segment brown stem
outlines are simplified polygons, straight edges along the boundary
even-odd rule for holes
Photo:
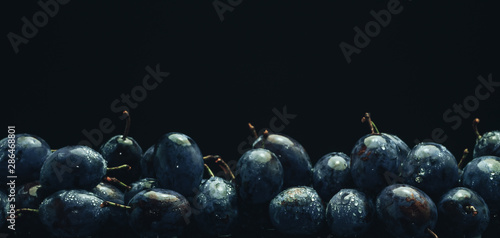
[[[427,228],[427,232],[431,234],[434,238],[439,238],[436,233],[435,233],[429,228]]]
[[[118,185],[128,190],[132,189],[131,188],[131,186],[127,185],[119,180],[113,177],[108,177],[108,176],[103,179],[107,182],[108,182]]]
[[[220,158],[215,161],[217,163],[221,163],[223,164],[219,166],[224,170],[224,171],[227,175],[228,173],[231,179],[231,181],[234,181],[235,179],[235,177],[232,171],[226,162]]]
[[[458,168],[460,169],[464,169],[463,168],[465,164],[466,157],[468,156],[469,152],[470,151],[466,148],[463,152],[463,154],[458,164]]]
[[[204,164],[204,166],[208,172],[210,176],[210,177],[214,177],[214,175],[212,171],[207,164]]]
[[[254,126],[250,123],[248,123],[249,128],[251,133],[254,137],[256,140],[258,137],[258,135]]]
[[[481,139],[482,136],[481,135],[478,130],[478,125],[480,121],[480,119],[479,118],[476,118],[473,120],[473,124],[472,124],[474,132],[476,135],[477,139]]]
[[[123,135],[123,137],[121,138],[126,139],[129,133],[130,128],[131,120],[129,112],[125,110],[124,112],[123,110],[123,115],[127,116],[126,117],[126,125]]]
[[[112,207],[117,207],[125,209],[131,209],[131,207],[129,206],[124,205],[108,201],[104,201],[100,206],[101,208],[105,207],[114,206]]]

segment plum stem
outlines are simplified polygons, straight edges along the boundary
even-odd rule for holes
[[[370,113],[366,112],[365,114],[366,115],[362,117],[361,121],[362,123],[367,122],[368,122],[370,127],[371,133],[372,134],[380,134],[380,133],[374,122],[372,121]]]
[[[461,169],[463,169],[463,167],[465,164],[466,159],[469,153],[469,151],[467,147],[466,149],[464,149],[462,156],[458,164],[458,168]]]
[[[130,166],[126,164],[122,164],[124,165],[113,167],[109,167],[108,166],[107,171],[119,170],[124,169],[131,170],[131,166]]]
[[[258,137],[258,135],[254,126],[250,123],[248,123],[249,128],[251,133],[256,140]]]
[[[112,207],[117,207],[125,209],[130,209],[133,207],[129,206],[128,206],[112,202],[108,201],[104,201],[100,206],[101,208],[105,207],[114,206]]]
[[[263,133],[264,140],[265,139],[267,139],[269,135],[269,131],[267,130],[266,129]]]
[[[21,217],[23,213],[38,213],[39,211],[38,209],[26,208],[21,208],[19,209],[15,209],[16,212],[15,217],[16,218]],[[11,217],[7,217],[8,220]]]
[[[431,234],[434,238],[439,238],[435,232],[434,232],[429,228],[427,228],[427,232]]]
[[[205,167],[210,176],[210,177],[214,177],[214,175],[212,171],[207,164],[204,163],[204,167]]]
[[[129,133],[131,122],[131,120],[129,112],[125,110],[124,112],[123,110],[123,115],[127,116],[126,117],[126,124],[125,129],[123,134],[122,139],[126,139]]]
[[[215,162],[217,163],[221,163],[222,165],[219,164],[219,165],[224,172],[230,176],[232,182],[233,181],[235,180],[235,177],[232,171],[228,165],[222,158],[218,158]]]
[[[216,159],[221,157],[218,155],[205,155],[207,156],[203,156],[203,160]]]
[[[108,182],[118,185],[128,190],[132,189],[131,188],[131,186],[127,185],[119,180],[113,177],[110,177],[108,176],[103,179],[107,182]]]
[[[472,124],[474,132],[476,135],[477,139],[481,139],[482,135],[479,133],[478,129],[478,125],[480,121],[480,119],[479,118],[475,118],[473,121],[473,124]]]

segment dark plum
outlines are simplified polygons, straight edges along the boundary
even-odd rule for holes
[[[407,159],[403,161],[401,166],[402,176],[407,184],[417,187],[433,198],[438,198],[445,192],[449,190],[458,183],[458,168],[456,159],[447,148],[440,144],[429,142],[422,142],[415,146],[408,155]]]
[[[38,209],[42,201],[49,195],[42,187],[38,181],[32,181],[34,182],[29,182],[22,185],[17,189],[15,204],[17,209],[25,210],[29,210],[26,212],[21,211],[20,215],[17,216],[15,225],[16,227],[16,232],[20,237],[43,236],[48,236],[49,234],[42,223],[39,217],[38,213],[32,211]]]
[[[131,188],[127,191],[125,192],[124,197],[124,204],[128,204],[130,200],[134,196],[141,191],[153,188],[157,187],[156,186],[156,179],[152,178],[144,178],[130,184]]]
[[[466,238],[480,237],[486,229],[490,220],[488,207],[482,198],[482,197],[472,190],[464,187],[458,187],[450,190],[443,195],[438,204],[438,227],[440,235],[446,237],[468,237]]]
[[[274,227],[281,233],[289,235],[313,235],[318,233],[325,225],[325,209],[319,196],[313,188],[304,186],[299,186],[286,189],[273,198],[269,205],[269,216]]]
[[[99,184],[104,177],[107,171],[107,163],[104,159],[101,154],[87,146],[79,145],[74,146],[66,146],[52,153],[46,160],[41,168],[40,177],[40,184],[46,189],[53,192],[65,189],[83,189],[90,190]]]
[[[396,184],[388,186],[381,191],[376,200],[376,210],[379,221],[383,223],[386,230],[394,236],[399,238],[422,237],[426,237],[436,226],[438,215],[436,205],[430,197],[421,190],[410,185],[402,184]]]
[[[462,182],[463,186],[471,189],[478,193],[484,200],[487,203],[490,210],[494,215],[500,212],[500,157],[494,156],[481,156],[474,159],[465,166],[462,176]]]
[[[357,188],[372,194],[376,194],[386,186],[393,183],[392,179],[397,176],[399,176],[400,165],[402,161],[404,161],[407,155],[401,150],[396,145],[391,137],[383,133],[381,134],[369,134],[364,136],[357,141],[351,152],[351,173],[353,181]]]
[[[132,167],[129,171],[123,170],[117,170],[109,171],[107,175],[111,177],[115,177],[127,184],[135,181],[139,179],[141,175],[141,170],[140,161],[143,155],[143,150],[136,140],[129,136],[130,120],[130,114],[126,111],[122,112],[126,117],[127,123],[123,135],[115,135],[103,144],[100,146],[99,152],[107,162],[109,167],[115,167],[127,164]]]
[[[94,234],[105,225],[109,218],[110,212],[110,208],[101,208],[100,206],[104,201],[93,193],[85,190],[61,190],[46,198],[41,204],[39,208],[39,215],[40,219],[47,229],[56,237],[86,237]]]
[[[128,204],[129,208],[127,212],[129,215],[129,223],[133,230],[141,236],[145,238],[168,237],[180,236],[190,222],[191,210],[190,204],[184,196],[172,190],[156,188],[144,190],[135,195]]]
[[[257,138],[253,144],[253,149],[260,148],[267,149],[274,153],[281,163],[284,173],[284,180],[283,189],[294,186],[310,186],[312,182],[312,166],[310,158],[303,146],[294,139],[286,135],[269,133],[266,130],[262,135]]]
[[[150,147],[144,152],[140,161],[141,173],[141,177],[144,178],[153,178],[157,175],[155,175],[154,158],[154,145]]]
[[[38,180],[40,176],[40,170],[47,157],[51,154],[51,150],[48,144],[41,138],[35,135],[23,134],[25,133],[16,135],[14,152],[15,158],[15,172],[17,176],[17,183],[21,184],[33,181]],[[9,158],[9,138],[7,137],[0,140],[0,174],[5,175],[9,174],[8,162]],[[8,182],[6,176],[1,176],[0,181],[3,187]]]
[[[117,170],[109,171],[107,175],[111,177],[115,177],[119,179],[123,182],[128,184],[139,179],[141,175],[140,159],[141,159],[143,151],[137,142],[131,137],[127,137],[125,138],[121,135],[115,135],[104,144],[100,147],[99,152],[107,162],[109,167],[116,167],[125,164],[129,165],[132,168],[129,170]]]
[[[259,148],[249,150],[242,155],[236,166],[236,171],[238,171],[236,182],[238,186],[240,198],[244,201],[253,204],[262,204],[271,201],[282,189],[284,175],[283,168],[279,160],[274,153],[266,149]]]
[[[333,152],[325,155],[320,158],[315,165],[313,171],[313,187],[317,192],[324,202],[328,202],[337,192],[351,184],[352,180],[350,172],[350,157],[345,154],[341,152]]]
[[[477,137],[475,145],[473,152],[473,158],[489,155],[500,157],[500,131],[493,131],[485,133],[482,135],[478,132],[477,127],[479,120],[477,117],[473,122],[473,127]]]
[[[238,203],[237,199],[238,195],[234,185],[230,182],[220,177],[213,176],[201,184],[198,192],[194,198],[193,210],[194,218],[200,229],[207,234],[214,236],[231,235],[238,222]]]
[[[371,226],[375,218],[375,210],[373,202],[362,192],[355,189],[342,189],[332,197],[326,208],[326,221],[330,230],[335,236],[344,237],[357,237],[363,235]]]
[[[171,132],[162,136],[159,140],[155,147],[154,156],[154,163],[156,178],[158,183],[157,187],[174,190],[185,196],[192,196],[200,184],[203,177],[204,165],[203,157],[198,146],[194,140],[185,134],[175,132]]]

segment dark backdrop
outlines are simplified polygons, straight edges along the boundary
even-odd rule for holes
[[[172,131],[184,132],[196,141],[204,154],[219,154],[228,160],[239,158],[238,146],[245,150],[248,134],[247,123],[251,122],[259,129],[268,128],[273,121],[281,132],[289,135],[301,142],[314,161],[328,152],[339,151],[349,153],[355,141],[370,130],[359,121],[364,112],[370,112],[381,131],[398,135],[412,147],[416,140],[431,138],[434,128],[442,128],[441,142],[458,158],[464,148],[474,146],[474,136],[470,126],[474,116],[482,119],[480,129],[484,132],[498,128],[500,92],[481,88],[480,93],[489,95],[475,104],[475,89],[480,83],[478,76],[500,82],[496,72],[498,65],[497,37],[498,17],[491,1],[400,1],[399,13],[393,14],[388,24],[380,29],[359,54],[353,53],[349,64],[338,45],[343,42],[354,46],[355,27],[362,29],[375,19],[369,11],[379,12],[387,8],[388,1],[231,1],[201,1],[160,0],[152,1],[70,1],[64,5],[44,24],[42,15],[36,35],[20,45],[16,54],[9,40],[9,32],[22,36],[24,16],[33,23],[33,15],[42,9],[35,1],[9,1],[3,3],[2,24],[2,101],[1,126],[15,125],[18,131],[32,133],[42,137],[54,148],[78,143],[86,138],[82,131],[97,132],[101,120],[108,118],[116,129],[103,135],[104,140],[123,131],[124,125],[119,112],[112,107],[113,101],[133,92],[141,99],[134,108],[129,107],[132,118],[131,134],[146,150],[162,134]],[[157,64],[160,71],[170,73],[157,87],[143,95],[139,94],[147,66],[155,69]],[[453,113],[454,105],[463,105],[465,99],[471,112]],[[282,113],[286,109],[289,119],[284,127],[276,111]],[[214,2],[227,9],[219,18]],[[442,118],[448,110],[452,110],[447,119]]]

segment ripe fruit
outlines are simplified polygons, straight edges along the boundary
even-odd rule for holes
[[[266,149],[252,149],[244,153],[238,161],[236,169],[238,173],[236,180],[239,189],[239,193],[243,201],[254,204],[263,204],[268,202],[281,191],[283,183],[283,178],[284,174],[282,165],[274,153]]]
[[[477,117],[473,122],[473,127],[477,137],[475,146],[473,152],[473,158],[475,158],[488,155],[496,156],[500,156],[500,131],[494,131],[488,132],[482,135],[478,133],[477,126],[478,122],[479,124],[479,120]]]
[[[371,194],[376,194],[386,186],[393,183],[392,178],[399,176],[400,164],[407,158],[407,145],[400,139],[396,136],[383,133],[375,133],[373,121],[372,123],[368,112],[362,121],[368,120],[372,129],[372,133],[361,137],[355,144],[351,152],[351,174],[355,185],[360,189]]]
[[[467,187],[477,192],[484,200],[488,205],[491,212],[495,214],[500,212],[500,157],[492,156],[481,156],[474,159],[465,166],[462,177],[462,183],[464,187]]]
[[[458,187],[452,189],[444,194],[437,205],[439,217],[438,222],[438,227],[441,229],[439,235],[449,237],[480,237],[487,227],[490,220],[488,206],[481,197],[481,196],[472,190],[464,187]]]
[[[283,188],[303,185],[307,186],[311,185],[312,179],[312,165],[309,156],[300,143],[288,136],[280,134],[272,134],[265,131],[264,134],[258,137],[253,144],[252,148],[262,148],[267,149],[274,153],[281,163],[284,173],[284,180]]]
[[[273,225],[279,232],[290,235],[313,235],[319,232],[325,223],[325,209],[318,194],[310,187],[300,186],[286,189],[273,198],[269,206],[269,215]]]
[[[83,190],[61,190],[46,198],[41,204],[39,208],[39,215],[40,219],[47,229],[56,237],[85,237],[95,234],[108,220],[110,213],[110,208],[101,208],[100,204],[104,201],[93,193]]]
[[[9,151],[13,149],[9,147],[9,138],[3,138],[0,142],[0,174],[2,175],[0,178],[0,182],[4,185],[8,182],[6,175],[10,174],[15,175],[10,173],[9,174],[9,169],[14,169],[17,179],[16,183],[22,184],[28,182],[38,180],[40,176],[40,170],[45,160],[51,153],[49,145],[41,138],[37,136],[28,134],[17,134],[15,140],[14,147],[15,163],[15,167],[8,167]]]
[[[87,146],[79,145],[74,146],[66,146],[52,153],[46,160],[41,168],[40,177],[40,184],[46,189],[52,192],[65,189],[85,189],[89,190],[95,187],[103,178],[107,171],[107,166],[105,161],[101,154]]]
[[[210,178],[201,184],[198,193],[195,195],[193,203],[193,210],[194,218],[197,223],[199,228],[204,232],[210,235],[215,235],[220,236],[227,235],[231,235],[238,221],[238,209],[237,192],[233,184],[223,178],[214,176]]]
[[[108,176],[117,178],[121,181],[127,184],[139,179],[141,175],[141,170],[140,161],[143,154],[143,150],[134,138],[128,136],[130,125],[130,116],[128,112],[124,110],[123,114],[127,116],[127,123],[123,135],[115,135],[100,147],[99,152],[107,162],[108,167],[116,167],[127,163],[132,169],[128,171],[120,170],[109,171]]]
[[[159,188],[171,189],[180,193],[186,196],[192,196],[201,182],[203,176],[204,164],[203,157],[198,146],[193,139],[183,133],[172,132],[162,136],[156,145],[154,155],[154,166],[156,169],[156,176]]]
[[[376,209],[378,218],[384,225],[386,230],[394,236],[403,238],[418,237],[424,237],[435,228],[438,216],[436,206],[429,196],[419,189],[410,185],[402,184],[393,184],[395,185],[390,185],[383,189],[376,199]]]
[[[364,193],[354,189],[342,189],[332,197],[327,206],[326,211],[326,220],[331,232],[336,236],[343,237],[356,237],[365,233],[370,228],[375,217],[375,209],[372,201],[366,197]]]
[[[190,222],[191,208],[186,198],[179,193],[166,189],[154,188],[152,189],[144,190],[135,195],[128,204],[129,224],[141,237],[171,237],[181,235],[186,227]]]
[[[445,192],[452,188],[458,181],[458,167],[455,157],[443,145],[431,142],[422,142],[415,146],[408,155],[407,159],[403,161],[401,166],[402,176],[405,180],[405,183],[417,187],[433,198],[438,198]]]
[[[350,184],[352,180],[350,171],[351,167],[350,168],[351,161],[350,157],[345,154],[341,152],[333,152],[327,154],[320,158],[314,166],[313,173],[313,187],[317,192],[322,199],[326,202],[330,201],[333,195]]]

